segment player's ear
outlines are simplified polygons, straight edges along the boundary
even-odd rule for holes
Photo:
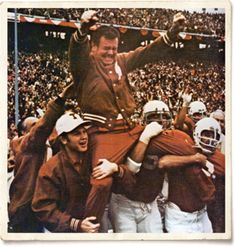
[[[66,134],[62,134],[59,138],[60,142],[64,145],[66,145],[68,143],[68,139]]]

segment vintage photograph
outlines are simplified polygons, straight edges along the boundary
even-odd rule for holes
[[[7,44],[0,49],[6,54],[3,77],[3,86],[1,102],[7,109],[5,118],[6,128],[4,142],[6,156],[1,171],[5,180],[1,189],[1,238],[5,240],[38,240],[42,239],[61,240],[65,239],[82,240],[114,240],[231,239],[231,153],[230,116],[231,58],[229,54],[231,47],[231,7],[229,1],[176,1],[143,1],[115,3],[111,1],[97,2],[82,2],[3,3],[1,10]]]

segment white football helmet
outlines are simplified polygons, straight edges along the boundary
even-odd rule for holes
[[[194,101],[190,103],[189,107],[188,114],[194,121],[195,122],[196,122],[201,119],[201,118],[206,117],[207,110],[205,104],[203,102],[199,101]],[[196,114],[201,115],[199,118],[195,115],[198,115]]]
[[[221,141],[221,129],[220,125],[214,118],[206,117],[205,117],[196,123],[193,135],[195,143],[195,145],[201,149],[205,154],[210,154],[214,153],[217,147],[220,143]]]
[[[155,121],[164,126],[162,127],[164,128],[170,128],[172,123],[172,116],[168,106],[163,102],[158,100],[153,100],[146,103],[143,108],[144,122],[147,124],[151,122]]]

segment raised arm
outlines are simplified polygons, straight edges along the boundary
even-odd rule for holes
[[[124,53],[120,54],[120,55],[125,62],[125,66],[127,70],[126,73],[128,73],[133,70],[137,68],[141,67],[148,63],[158,61],[159,59],[171,56],[171,55],[174,50],[175,49],[171,47],[174,42],[179,40],[180,38],[178,34],[185,29],[185,22],[186,20],[184,16],[180,13],[179,13],[174,16],[173,21],[172,27],[162,36],[161,36],[154,40],[154,42],[150,44],[145,47],[140,47],[133,51],[126,53]]]
[[[22,151],[27,150],[33,149],[34,150],[40,150],[40,151],[44,149],[47,138],[48,138],[52,131],[58,118],[64,113],[64,109],[65,101],[67,98],[71,98],[73,93],[73,89],[74,85],[70,83],[70,85],[66,87],[63,91],[55,100],[51,100],[48,104],[47,109],[45,113],[24,137],[20,145],[20,148]]]
[[[174,124],[176,129],[179,129],[186,132],[187,131],[188,131],[187,125],[185,123],[186,116],[188,112],[188,107],[190,103],[192,96],[192,95],[185,92],[182,96],[183,102],[183,103],[182,107],[177,115],[176,114],[175,122]]]
[[[81,78],[86,75],[87,70],[91,61],[90,60],[90,46],[88,38],[88,34],[90,30],[95,24],[98,20],[96,16],[96,12],[92,10],[88,11],[86,11],[82,14],[80,22],[81,23],[80,28],[77,29],[75,33],[73,33],[70,40],[69,49],[69,59],[70,67],[73,78],[75,84],[78,85]]]

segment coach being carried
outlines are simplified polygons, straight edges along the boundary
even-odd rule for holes
[[[128,152],[137,142],[143,130],[143,127],[132,122],[131,117],[136,107],[127,78],[128,73],[150,62],[155,62],[165,55],[170,56],[174,49],[170,46],[178,39],[178,33],[184,30],[185,18],[180,12],[174,16],[172,27],[162,36],[158,38],[151,44],[145,47],[140,47],[133,51],[126,53],[118,53],[118,46],[120,38],[119,33],[115,28],[104,26],[98,27],[97,23],[98,19],[95,11],[91,10],[83,13],[81,20],[81,27],[72,35],[70,43],[69,55],[71,70],[76,88],[77,97],[79,105],[84,114],[85,119],[92,121],[93,126],[89,131],[91,135],[89,151],[91,149],[92,157],[92,165],[94,169],[99,163],[99,159],[104,158],[110,161],[119,164],[123,164]],[[99,223],[109,198],[112,182],[112,177],[110,176],[100,180],[92,178],[91,181],[92,188],[87,200],[85,216],[96,216]],[[91,44],[89,41],[88,36],[90,29],[96,30],[92,34]]]

